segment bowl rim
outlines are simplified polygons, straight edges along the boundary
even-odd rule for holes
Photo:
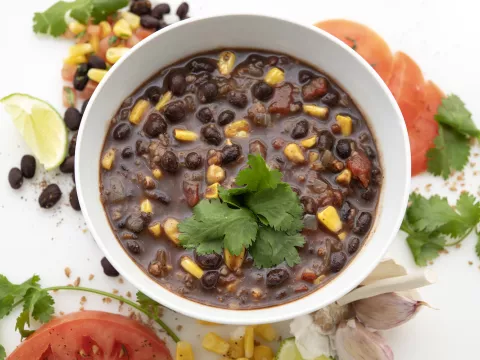
[[[183,301],[164,303],[155,292],[153,287],[140,285],[135,281],[137,277],[127,272],[122,272],[122,265],[111,256],[108,248],[103,241],[97,241],[100,237],[89,215],[87,203],[83,195],[81,178],[79,174],[80,164],[82,160],[82,152],[78,150],[75,159],[75,174],[78,197],[87,226],[100,249],[110,262],[121,274],[125,278],[140,291],[172,310],[193,318],[217,323],[242,325],[251,324],[270,323],[287,320],[316,311],[320,308],[312,302],[312,305],[301,307],[297,306],[294,311],[279,312],[278,309],[290,304],[299,302],[318,294],[319,289],[295,300],[268,307],[242,310],[237,309],[221,308],[201,303],[192,299],[185,298],[155,282],[155,285],[172,294]],[[377,85],[387,97],[391,106],[396,114],[396,119],[404,119],[396,101],[385,83],[372,67],[353,49],[329,33],[312,25],[308,25],[280,17],[245,13],[234,13],[197,17],[191,18],[172,24],[141,41],[137,44],[113,66],[91,96],[84,113],[84,118],[88,118],[92,105],[110,77],[116,76],[116,69],[139,49],[165,33],[172,31],[179,27],[188,26],[193,23],[233,17],[247,17],[272,20],[287,23],[314,32],[339,46],[364,67],[376,81]],[[351,276],[350,283],[345,284],[342,291],[324,301],[325,306],[336,301],[360,284],[376,266],[381,260],[387,251],[400,227],[403,217],[399,217],[395,221],[389,236],[368,266],[365,266],[353,276]],[[405,153],[403,166],[408,170],[402,181],[404,187],[397,190],[403,192],[402,204],[398,204],[403,213],[406,209],[408,201],[411,178],[409,171],[411,165],[410,151],[408,135],[405,123],[402,121],[400,125]],[[87,121],[82,121],[77,138],[77,147],[81,148]],[[251,319],[246,323],[241,315],[248,311],[257,314],[264,313],[268,316],[258,316],[258,319]],[[376,217],[366,241],[370,241],[376,230],[378,215]],[[215,310],[217,314],[203,314],[202,309],[208,308]],[[377,213],[382,204],[382,198],[377,205]],[[190,306],[182,307],[187,301]],[[144,276],[151,278],[143,270]],[[381,196],[385,193],[382,187]],[[358,103],[359,111],[363,111]],[[230,316],[237,312],[238,316]],[[375,136],[375,131],[371,128],[372,132]],[[338,280],[336,276],[332,281]],[[105,224],[111,229],[110,224]],[[329,75],[335,78],[335,74]],[[100,201],[100,195],[96,201]]]

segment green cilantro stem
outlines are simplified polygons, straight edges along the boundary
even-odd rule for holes
[[[448,242],[444,245],[447,246],[454,246],[460,243],[470,235],[474,229],[475,228],[472,228],[463,236],[457,239],[453,239],[455,240],[452,242]]]

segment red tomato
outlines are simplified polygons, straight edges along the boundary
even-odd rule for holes
[[[352,21],[341,19],[321,21],[315,25],[341,40],[351,47],[369,63],[373,66],[376,71],[384,81],[388,81],[392,69],[393,59],[392,54],[388,45],[381,36],[367,26]]]
[[[92,95],[98,85],[99,84],[91,80],[89,80],[86,86],[83,91],[78,92],[78,94],[79,98],[84,99],[89,99]]]
[[[64,64],[62,70],[62,79],[65,81],[70,83],[73,82],[74,77],[77,69],[77,66],[76,65]]]
[[[111,44],[109,44],[110,40],[114,35],[110,35],[104,38],[100,41],[99,50],[97,55],[101,57],[104,60],[106,60],[106,53],[109,47],[112,47],[119,46],[120,43],[121,45],[121,40],[118,39]]]
[[[136,321],[120,315],[95,311],[84,311],[71,314],[55,319],[44,325],[25,341],[9,356],[7,360],[79,360],[83,359],[110,360],[122,359],[137,360],[172,360],[171,356],[163,341],[159,339],[153,331]]]
[[[142,40],[153,34],[156,31],[152,29],[148,29],[141,27],[137,29],[135,33],[138,38],[138,39]]]
[[[133,34],[126,42],[126,47],[131,48],[141,41],[141,39],[135,34]]]

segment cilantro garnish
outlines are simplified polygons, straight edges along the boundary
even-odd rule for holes
[[[446,246],[456,245],[468,236],[476,227],[480,220],[480,204],[473,195],[466,193],[462,193],[456,203],[455,209],[450,206],[446,198],[442,198],[438,196],[433,196],[428,199],[418,194],[413,193],[410,197],[410,205],[407,210],[402,224],[401,229],[408,234],[407,242],[411,250],[417,265],[423,266],[427,265],[427,262],[434,259],[439,256],[439,251],[444,250]],[[477,255],[480,251],[480,245],[477,244]]]
[[[302,247],[305,241],[304,237],[299,233],[303,226],[301,219],[303,211],[297,195],[288,184],[281,181],[282,174],[277,170],[270,170],[261,155],[249,155],[248,160],[249,168],[240,171],[236,179],[236,184],[241,187],[229,189],[219,188],[219,199],[201,201],[193,208],[193,216],[179,224],[180,244],[186,248],[194,248],[200,254],[216,252],[221,253],[224,247],[234,255],[239,255],[244,248],[248,248],[257,267],[272,267],[278,265],[284,261],[290,266],[297,264],[301,261],[296,247]]]
[[[0,360],[4,360],[6,357],[6,352],[3,346],[1,344],[0,347]]]

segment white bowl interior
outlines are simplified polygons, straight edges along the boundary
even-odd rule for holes
[[[374,70],[350,48],[331,36],[311,26],[305,26],[274,18],[252,15],[228,15],[209,18],[193,19],[170,26],[137,45],[133,51],[117,63],[102,82],[91,99],[82,122],[77,143],[75,170],[79,200],[88,226],[101,249],[116,269],[140,290],[164,305],[176,311],[192,317],[219,323],[250,324],[276,322],[314,311],[335,301],[359,284],[379,262],[398,230],[407,204],[410,175],[410,158],[407,134],[403,119],[394,99]],[[166,290],[155,282],[133,262],[119,244],[110,227],[99,198],[99,165],[102,146],[109,122],[122,102],[140,85],[161,69],[180,59],[216,48],[242,48],[265,49],[289,54],[314,66],[332,76],[355,101],[369,122],[371,128],[377,139],[377,146],[382,156],[384,178],[381,201],[377,214],[377,218],[369,240],[353,261],[336,278],[321,289],[301,299],[279,306],[255,310],[232,310],[215,308],[191,301]]]

